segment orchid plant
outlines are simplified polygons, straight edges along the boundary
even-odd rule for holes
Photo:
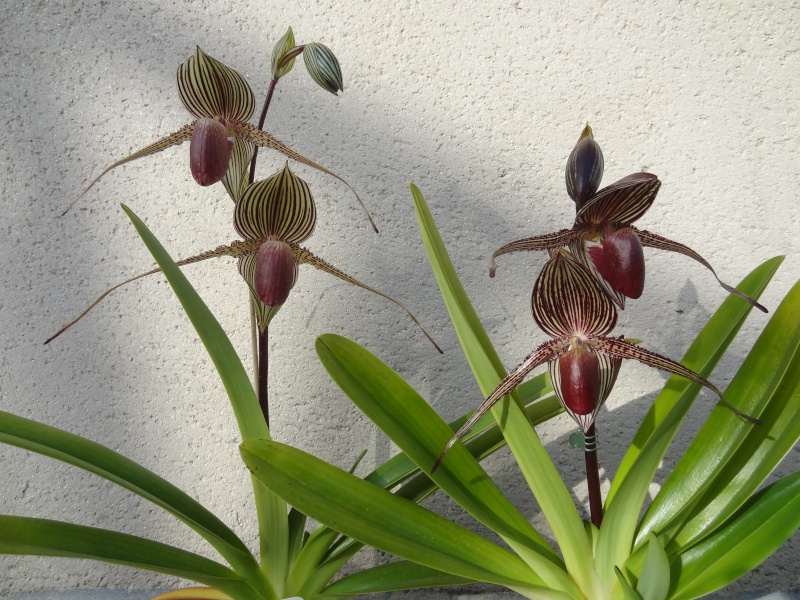
[[[234,225],[242,240],[175,262],[136,214],[122,206],[159,267],[110,288],[52,339],[71,326],[115,288],[145,276],[163,272],[203,342],[224,385],[240,431],[242,459],[250,471],[258,520],[259,553],[254,553],[233,530],[194,499],[159,476],[110,449],[70,433],[0,411],[0,441],[49,456],[108,479],[168,511],[202,537],[223,561],[132,535],[45,519],[0,515],[1,553],[89,558],[178,576],[206,586],[168,592],[162,599],[262,600],[343,598],[395,590],[486,582],[503,586],[529,598],[657,600],[692,598],[723,586],[762,561],[800,526],[800,472],[757,490],[800,434],[800,284],[785,297],[724,395],[707,379],[782,261],[769,260],[743,280],[713,316],[680,364],[644,349],[635,340],[609,337],[626,297],[637,298],[644,283],[643,246],[674,250],[712,267],[689,248],[632,227],[654,200],[660,182],[650,174],[636,174],[600,190],[603,156],[588,126],[567,163],[567,189],[577,208],[573,229],[504,245],[492,258],[513,250],[547,250],[550,256],[533,290],[533,318],[550,338],[507,375],[460,282],[420,190],[410,186],[424,245],[465,355],[486,400],[477,411],[447,425],[407,383],[367,350],[339,336],[325,335],[316,340],[320,359],[336,383],[403,451],[364,477],[336,467],[271,439],[266,410],[224,331],[179,268],[212,257],[234,257],[250,291],[257,331],[264,333],[296,283],[300,264],[308,264],[400,304],[302,248],[315,229],[317,208],[308,185],[286,165],[266,180],[254,181],[257,147],[269,147],[296,161],[344,180],[261,130],[275,86],[301,54],[314,81],[334,94],[344,87],[334,53],[320,44],[296,45],[290,28],[271,54],[272,80],[257,127],[249,122],[255,110],[254,95],[241,75],[199,49],[178,69],[178,94],[194,120],[180,130],[107,167],[82,193],[115,167],[189,140],[191,174],[201,186],[221,182],[234,203]],[[533,427],[566,410],[590,438],[598,413],[627,357],[675,374],[656,401],[619,468],[603,508],[599,493],[591,501],[591,523],[585,523]],[[536,530],[487,475],[478,462],[507,443],[552,529],[557,546]],[[722,401],[640,519],[649,484],[690,406],[703,385],[716,393]],[[417,504],[440,488],[504,541],[507,548],[451,522]],[[401,559],[336,578],[340,570],[365,543]],[[521,383],[532,369],[547,361],[550,372]],[[308,516],[321,524],[307,532]]]
[[[241,448],[243,459],[257,478],[277,494],[320,522],[404,560],[384,566],[385,572],[410,560],[456,577],[500,585],[527,598],[651,600],[695,599],[729,584],[761,563],[800,527],[800,471],[761,488],[762,484],[800,437],[800,282],[786,295],[725,392],[727,403],[714,410],[648,506],[647,494],[661,462],[699,392],[753,307],[735,293],[721,304],[678,365],[625,342],[593,335],[561,342],[557,339],[572,333],[566,325],[598,303],[606,307],[593,276],[564,250],[556,250],[538,285],[552,290],[534,298],[534,311],[553,309],[544,321],[558,337],[541,353],[553,359],[555,347],[581,341],[605,368],[596,373],[594,359],[568,358],[567,379],[574,365],[592,395],[575,380],[554,379],[560,400],[601,400],[615,374],[617,360],[633,353],[674,372],[643,420],[612,481],[601,527],[584,520],[521,404],[520,390],[546,376],[542,374],[514,391],[507,374],[461,284],[421,192],[412,184],[411,189],[426,250],[462,348],[483,394],[503,396],[467,435],[470,439],[486,420],[495,420],[550,527],[557,549],[530,524],[529,517],[511,504],[471,454],[468,444],[452,443],[453,431],[415,390],[369,351],[341,336],[323,335],[316,344],[321,361],[342,390],[439,488],[505,543],[505,547],[415,504],[361,480],[302,451],[274,441],[246,441]],[[760,265],[736,289],[757,300],[782,261],[779,256]],[[331,597],[372,580],[366,571],[343,578],[328,589]],[[446,445],[451,447],[438,469],[434,469]],[[582,293],[588,290],[592,298],[584,305]],[[614,319],[605,308],[605,326]],[[429,586],[448,582],[431,578]],[[583,412],[573,404],[568,410]]]

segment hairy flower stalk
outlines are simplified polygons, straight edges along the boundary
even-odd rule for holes
[[[595,422],[598,412],[608,397],[616,380],[623,359],[633,359],[645,364],[686,378],[710,389],[718,396],[721,403],[746,420],[755,423],[759,421],[743,413],[725,401],[719,389],[698,374],[673,360],[644,349],[622,338],[608,337],[618,321],[616,307],[592,273],[566,249],[555,249],[536,281],[532,295],[532,314],[539,327],[552,338],[538,347],[510,372],[449,441],[432,469],[436,470],[452,446],[482,418],[491,407],[517,387],[535,367],[547,363],[554,390],[561,404],[591,443],[587,448],[587,454],[595,451]],[[587,456],[587,468],[595,470],[587,475],[587,480],[596,482],[596,488],[590,490],[593,522],[599,526],[602,517],[599,511],[599,480],[596,475],[596,456]]]
[[[520,239],[503,246],[493,253],[490,268],[490,276],[494,277],[496,270],[496,259],[503,254],[518,251],[549,250],[568,247],[576,259],[588,269],[619,308],[624,308],[626,298],[639,298],[643,291],[645,279],[644,247],[648,247],[675,252],[693,259],[707,268],[725,290],[742,298],[763,312],[768,312],[761,304],[720,280],[713,268],[703,257],[687,246],[633,226],[650,208],[661,186],[657,176],[650,173],[633,173],[598,191],[603,171],[603,155],[594,139],[591,128],[587,125],[568,160],[565,173],[567,192],[576,203],[576,216],[572,228],[544,235]]]
[[[178,68],[177,77],[179,96],[185,107],[195,119],[192,123],[140,150],[110,165],[100,173],[66,209],[63,215],[107,173],[117,167],[140,158],[151,155],[190,140],[190,169],[197,182],[202,185],[210,185],[221,180],[226,175],[231,142],[236,139],[242,139],[255,146],[266,147],[276,150],[291,159],[330,175],[343,183],[351,190],[366,213],[372,227],[377,229],[362,200],[349,183],[333,172],[293,150],[280,141],[249,122],[255,110],[255,100],[252,90],[240,74],[207,54],[197,47],[195,53]],[[326,79],[319,84],[330,89],[329,71],[325,71]],[[323,45],[314,52],[325,56],[324,50],[330,53]]]
[[[441,354],[442,351],[412,313],[395,299],[363,283],[338,269],[299,245],[313,234],[316,221],[316,205],[306,182],[291,172],[287,163],[282,170],[267,179],[248,186],[240,196],[234,212],[234,227],[243,239],[177,262],[181,266],[217,257],[229,256],[239,259],[239,271],[249,286],[253,297],[258,301],[258,326],[263,332],[284,303],[297,279],[299,264],[309,264],[340,279],[383,297],[402,308]],[[45,342],[50,342],[77,322],[112,291],[130,282],[161,271],[154,269],[123,282],[107,290],[82,313]]]

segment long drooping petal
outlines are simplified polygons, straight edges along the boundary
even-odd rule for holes
[[[467,432],[504,396],[512,392],[534,368],[556,358],[565,352],[569,347],[569,341],[560,339],[546,342],[539,346],[531,353],[504,378],[498,386],[475,411],[472,415],[448,442],[431,470],[432,473],[436,471],[450,448]]]
[[[202,51],[198,45],[194,54],[177,68],[177,83],[180,98],[186,109],[196,118],[221,118],[226,121],[248,121],[255,111],[255,99],[251,88],[239,73]]]
[[[242,137],[250,142],[259,146],[273,149],[280,152],[289,158],[333,177],[342,183],[350,189],[366,214],[371,225],[376,232],[379,232],[374,222],[362,199],[352,186],[344,179],[335,173],[295,151],[284,144],[268,133],[260,130],[250,123],[237,123],[230,126],[236,135]]]
[[[574,336],[604,335],[610,332],[616,324],[617,314],[612,302],[600,287],[595,277],[566,250],[556,250],[543,268],[534,286],[531,300],[533,316],[540,328],[551,337],[568,339]]]
[[[570,229],[563,229],[557,232],[543,235],[520,239],[505,245],[495,251],[491,258],[490,273],[490,277],[494,277],[496,272],[496,258],[507,253],[521,251],[544,251],[568,246],[572,242],[577,239],[583,234],[584,228],[579,227]]]
[[[183,127],[177,131],[143,148],[124,158],[113,163],[104,169],[80,194],[64,211],[61,216],[63,216],[107,173],[117,167],[132,161],[154,154],[171,147],[182,143],[191,139],[194,127],[194,122]]]
[[[308,264],[316,268],[332,275],[342,280],[378,295],[392,302],[404,310],[407,314],[434,346],[439,353],[444,353],[431,336],[422,326],[416,317],[401,303],[390,296],[374,288],[363,283],[340,270],[314,255],[310,251],[293,244],[294,255],[297,262],[301,264]]]
[[[588,341],[589,345],[596,351],[617,359],[632,359],[654,368],[678,375],[708,388],[718,396],[721,403],[743,419],[756,424],[760,424],[759,420],[740,411],[724,399],[721,391],[707,380],[690,369],[673,360],[640,347],[622,339],[606,338],[599,337]]]
[[[723,289],[743,299],[762,312],[767,313],[768,311],[765,307],[752,298],[720,280],[712,266],[700,255],[687,246],[647,231],[631,227],[637,234],[643,246],[679,253],[691,258],[707,268],[713,275]]]

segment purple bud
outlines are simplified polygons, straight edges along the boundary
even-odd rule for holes
[[[576,203],[578,210],[584,205],[598,189],[603,175],[604,167],[603,155],[599,146],[593,137],[591,128],[587,125],[568,159],[565,171],[565,177],[568,194]]]
[[[287,243],[279,240],[268,240],[261,245],[257,253],[254,274],[253,286],[257,296],[266,306],[275,307],[284,304],[288,297],[294,281],[294,259],[291,246]]]
[[[588,253],[597,270],[613,289],[627,297],[635,299],[640,297],[644,289],[645,272],[644,255],[641,243],[635,232],[628,228],[622,228],[604,237],[600,246],[592,246],[588,248]]]
[[[210,118],[199,118],[195,124],[190,143],[190,169],[195,180],[202,186],[211,185],[221,180],[227,172],[233,144],[229,137],[227,129],[220,121]]]

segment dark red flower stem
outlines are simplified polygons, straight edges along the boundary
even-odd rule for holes
[[[603,516],[603,508],[600,488],[599,469],[596,447],[596,433],[595,426],[593,423],[585,435],[585,461],[591,520],[596,527],[600,528]]]
[[[258,338],[256,364],[257,362],[256,388],[261,409],[268,427],[270,422],[269,413],[268,384],[269,359],[268,328],[261,332],[254,320],[252,326],[257,330]],[[258,123],[258,129],[263,130],[266,117],[273,95],[276,86],[279,78],[272,78]],[[256,165],[259,147],[255,146],[250,166],[249,183],[254,183]]]

